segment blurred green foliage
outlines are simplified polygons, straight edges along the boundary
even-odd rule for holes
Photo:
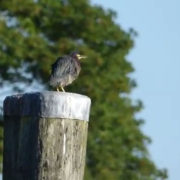
[[[92,100],[92,106],[89,127],[87,154],[87,163],[85,177],[86,180],[146,180],[165,179],[167,175],[166,171],[157,169],[153,162],[150,159],[146,147],[151,140],[140,131],[140,125],[144,122],[136,118],[134,115],[142,109],[142,103],[139,101],[134,104],[129,96],[129,94],[136,85],[135,81],[130,78],[129,74],[133,72],[133,68],[130,62],[125,58],[133,46],[133,37],[137,34],[132,30],[126,32],[115,22],[116,14],[113,10],[105,10],[99,6],[92,6],[88,0],[25,0],[0,0],[0,70],[3,87],[3,82],[21,82],[28,85],[35,81],[41,84],[48,88],[48,83],[51,64],[56,60],[57,56],[69,53],[74,50],[78,50],[89,58],[82,63],[82,69],[79,79],[65,90],[88,95]],[[26,74],[31,72],[32,76]]]

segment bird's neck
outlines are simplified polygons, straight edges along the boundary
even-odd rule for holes
[[[75,58],[75,60],[78,64],[79,66],[80,64],[80,60],[77,58]]]

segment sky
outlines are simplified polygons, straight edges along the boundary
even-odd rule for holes
[[[180,104],[180,43],[180,0],[100,0],[91,0],[92,3],[101,5],[106,8],[114,9],[118,14],[116,21],[123,29],[127,30],[131,27],[137,31],[139,35],[135,40],[135,45],[128,57],[129,61],[134,65],[135,71],[132,76],[137,81],[138,86],[132,93],[132,97],[135,99],[141,99],[144,104],[144,110],[137,115],[145,120],[145,124],[142,129],[146,135],[150,136],[153,142],[148,147],[151,157],[159,168],[168,168],[169,180],[180,180]],[[3,90],[0,94],[11,94],[11,91]]]
[[[100,0],[91,0],[92,4],[96,4],[101,5],[105,8],[110,8],[116,11],[118,14],[116,21],[123,29],[127,30],[131,27],[137,31],[138,36],[135,40],[135,46],[128,56],[128,60],[132,63],[135,68],[135,72],[133,73],[132,77],[136,79],[138,86],[132,93],[132,97],[135,99],[141,99],[144,104],[144,110],[137,116],[145,119],[145,124],[142,129],[146,135],[150,136],[153,142],[148,147],[152,159],[159,168],[167,168],[169,176],[168,180],[180,180],[180,104],[180,43],[180,0]]]

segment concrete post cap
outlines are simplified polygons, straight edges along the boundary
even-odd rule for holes
[[[50,91],[46,91],[44,92],[39,92],[31,93],[19,94],[11,96],[6,97],[4,101],[4,115],[7,116],[36,116],[48,118],[58,118],[75,119],[88,121],[89,119],[89,115],[90,111],[91,101],[89,97],[82,95],[73,93],[61,92]]]

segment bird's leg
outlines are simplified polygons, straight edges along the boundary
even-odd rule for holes
[[[56,88],[57,92],[59,92],[59,88],[58,87]]]
[[[64,88],[61,86],[62,91],[65,92]]]

